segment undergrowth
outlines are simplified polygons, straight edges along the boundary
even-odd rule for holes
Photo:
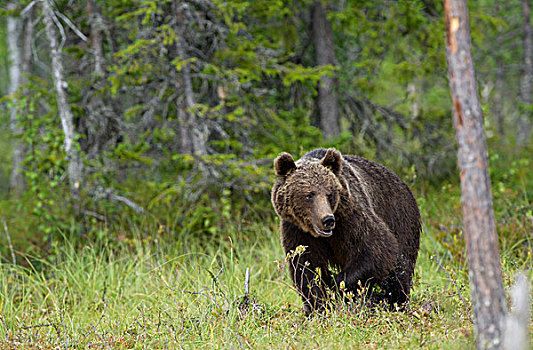
[[[404,312],[392,312],[379,308],[338,306],[327,313],[306,318],[301,311],[301,300],[292,289],[285,272],[278,269],[279,261],[283,256],[276,234],[257,226],[262,233],[253,244],[243,245],[229,238],[201,253],[181,253],[171,245],[134,239],[137,248],[112,250],[89,246],[80,250],[69,244],[62,246],[52,261],[28,260],[29,267],[2,265],[0,272],[1,308],[0,344],[2,348],[61,348],[76,349],[103,348],[130,349],[179,348],[342,348],[349,347],[372,348],[410,348],[424,346],[431,348],[463,348],[471,346],[471,327],[469,318],[466,274],[455,267],[442,265],[427,246],[432,244],[425,240],[416,273],[417,278],[410,303]],[[245,270],[250,269],[250,294],[246,295],[244,287]],[[38,270],[31,261],[39,261]]]

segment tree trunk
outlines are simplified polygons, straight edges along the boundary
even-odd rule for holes
[[[21,84],[21,72],[22,66],[20,49],[19,45],[19,41],[21,37],[21,19],[11,16],[7,17],[7,36],[10,66],[9,69],[9,79],[10,77],[9,93],[14,94]],[[24,152],[23,145],[16,137],[20,134],[21,130],[18,120],[19,111],[15,103],[10,110],[10,126],[13,136],[13,167],[10,175],[9,188],[13,193],[18,194],[23,190],[24,184],[22,173],[22,164],[24,157]],[[8,8],[12,9],[16,6],[15,2],[9,4]]]
[[[86,9],[89,20],[90,31],[89,42],[91,51],[90,61],[92,68],[93,77],[91,85],[87,87],[83,94],[84,118],[79,122],[77,132],[85,136],[78,141],[81,149],[88,159],[94,159],[101,156],[107,145],[115,143],[117,138],[118,123],[117,118],[110,105],[106,103],[109,96],[105,88],[106,84],[106,62],[103,45],[105,25],[101,11],[96,1],[92,0],[87,0]]]
[[[504,74],[503,45],[503,25],[498,25],[498,33],[496,37],[496,50],[495,58],[496,62],[495,83],[495,90],[493,96],[492,113],[496,122],[497,130],[500,140],[503,140],[505,135],[505,120],[503,112],[503,101],[504,81],[505,77]],[[500,4],[497,0],[495,4],[495,12],[496,14],[500,13]]]
[[[94,57],[94,72],[95,76],[100,77],[104,75],[104,64],[105,60],[104,58],[102,38],[103,20],[97,7],[94,1],[88,0],[87,3],[86,8],[89,15],[89,22],[91,30],[90,42]]]
[[[325,139],[338,136],[340,132],[339,109],[336,89],[338,84],[336,76],[325,75],[321,77],[318,89],[318,103],[320,115],[320,124]],[[334,50],[334,43],[331,25],[326,16],[326,13],[320,0],[315,0],[312,9],[312,23],[315,46],[315,55],[318,66],[330,65],[337,66],[337,63]]]
[[[19,40],[21,36],[21,28],[20,19],[16,17],[9,16],[7,20],[7,35],[10,66],[9,68],[10,86],[10,93],[14,93],[20,84],[21,76],[21,57],[19,44]],[[9,9],[13,9],[15,7],[15,3],[9,4]]]
[[[185,153],[204,155],[207,154],[207,146],[206,142],[207,136],[207,127],[197,118],[196,113],[193,109],[195,105],[195,101],[190,68],[188,62],[181,67],[182,83],[184,94],[184,102],[178,103],[178,116],[180,119],[180,128],[179,132],[180,138],[180,152]],[[173,7],[177,15],[177,28],[176,51],[180,59],[185,60],[188,58],[186,53],[184,36],[185,32],[186,19],[182,9],[180,9],[178,4],[174,4]]]
[[[520,122],[520,128],[518,134],[518,144],[522,145],[527,142],[530,133],[532,109],[532,85],[533,73],[532,50],[532,32],[530,20],[530,7],[529,0],[522,0],[523,27],[524,37],[523,45],[524,53],[524,66],[521,84],[521,105],[522,103]]]
[[[463,230],[467,246],[469,266],[469,273],[474,315],[474,327],[478,349],[497,349],[502,346],[506,305],[505,293],[503,287],[498,242],[493,211],[486,145],[483,127],[483,115],[478,96],[471,50],[471,42],[466,0],[444,0],[446,28],[446,49],[449,79],[453,105],[453,120],[458,146],[458,166],[460,171],[461,189],[461,201],[463,217]]]
[[[24,29],[23,48],[22,67],[22,71],[21,84],[25,84],[28,82],[28,78],[24,74],[28,75],[32,73],[33,61],[33,53],[32,49],[33,37],[34,26],[33,21],[33,6],[27,12],[24,18]],[[27,91],[24,92],[27,93]]]
[[[59,113],[64,134],[64,140],[65,150],[68,162],[68,175],[72,193],[77,196],[81,183],[82,171],[81,160],[76,146],[75,133],[73,122],[73,114],[67,99],[67,95],[66,91],[67,85],[63,75],[63,66],[61,54],[58,49],[58,43],[55,31],[53,18],[55,15],[49,0],[42,0],[46,35],[49,41],[52,65],[52,69],[57,98],[58,108]]]

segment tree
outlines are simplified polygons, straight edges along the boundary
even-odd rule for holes
[[[65,151],[68,162],[68,177],[72,193],[76,195],[81,184],[82,170],[82,165],[79,153],[76,147],[75,132],[73,120],[73,114],[67,99],[66,87],[68,86],[63,74],[63,63],[54,27],[54,22],[59,23],[49,0],[42,0],[43,16],[46,34],[49,42],[53,77],[57,98],[58,109],[64,135],[64,141]]]
[[[183,60],[184,63],[181,69],[184,94],[183,102],[179,103],[178,110],[178,114],[180,118],[180,150],[184,153],[204,155],[207,154],[206,138],[207,134],[207,129],[203,123],[198,119],[194,110],[195,104],[195,100],[190,67],[187,61],[188,58],[185,49],[185,41],[186,19],[182,9],[178,4],[173,4],[173,11],[177,18],[177,26],[175,43],[178,59]]]
[[[474,66],[472,59],[467,5],[465,0],[445,0],[444,5],[446,28],[446,52],[449,80],[453,106],[453,120],[458,146],[457,162],[460,171],[461,189],[461,201],[463,217],[463,228],[468,254],[470,283],[474,315],[474,326],[478,349],[496,349],[502,347],[506,302],[503,286],[498,241],[493,210],[490,178],[488,171],[488,158],[483,126],[483,116],[476,85]]]
[[[9,73],[10,80],[9,93],[14,94],[21,84],[21,76],[22,64],[21,51],[19,45],[22,30],[21,19],[14,16],[9,16],[7,20],[7,33],[9,56],[10,60]],[[24,157],[23,146],[20,142],[14,141],[13,166],[10,177],[9,187],[11,191],[19,192],[23,189],[22,162]],[[16,106],[12,106],[10,113],[10,125],[13,135],[20,134],[17,117],[20,112]],[[11,9],[15,9],[16,1],[7,6]]]
[[[320,79],[318,90],[318,103],[320,115],[320,124],[325,139],[340,135],[340,129],[338,100],[336,91],[338,83],[335,75],[323,75]],[[328,65],[337,66],[337,62],[335,56],[335,51],[333,33],[331,25],[326,16],[326,12],[320,0],[315,0],[312,7],[312,24],[315,47],[315,52],[316,62],[318,66],[324,66]]]
[[[104,64],[105,60],[104,55],[102,34],[104,23],[103,25],[103,20],[96,3],[92,0],[88,0],[86,6],[87,12],[89,16],[89,22],[91,29],[91,35],[90,39],[93,52],[94,56],[94,74],[98,77],[104,75]]]
[[[532,32],[530,20],[530,0],[522,0],[523,30],[523,47],[524,53],[523,72],[520,91],[522,108],[518,138],[519,144],[526,143],[529,136],[532,111],[532,95],[533,65],[533,60],[532,53],[533,48],[532,39]]]
[[[103,151],[108,150],[107,145],[115,145],[118,137],[118,125],[120,121],[119,112],[115,112],[113,106],[109,101],[107,74],[108,63],[106,59],[104,48],[104,34],[107,26],[97,2],[93,0],[88,0],[85,7],[88,19],[87,23],[89,27],[89,36],[88,40],[90,51],[83,63],[78,61],[80,68],[76,75],[85,78],[88,84],[84,84],[82,95],[83,118],[79,118],[77,126],[77,132],[84,136],[79,139],[80,147],[88,159],[95,159],[101,156]],[[85,64],[89,66],[89,69],[85,68]]]

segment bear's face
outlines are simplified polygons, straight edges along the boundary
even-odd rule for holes
[[[302,160],[295,164],[291,155],[283,152],[275,161],[276,173],[278,177],[272,191],[272,201],[277,214],[283,219],[297,225],[303,230],[316,237],[331,237],[335,224],[335,213],[339,204],[342,187],[338,178],[341,167],[342,157],[338,151],[330,148],[322,160],[318,161]]]

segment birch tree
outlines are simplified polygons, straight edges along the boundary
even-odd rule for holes
[[[19,45],[22,30],[21,19],[10,15],[7,19],[7,41],[10,61],[9,70],[10,83],[9,88],[9,93],[14,95],[21,83],[21,71],[22,67],[21,56],[21,51]],[[23,188],[22,168],[22,164],[24,157],[23,147],[22,143],[16,140],[16,135],[20,134],[20,129],[18,121],[18,117],[19,111],[15,103],[10,110],[10,127],[13,135],[14,135],[13,160],[12,168],[9,185],[10,190],[16,193],[20,192]],[[13,2],[8,5],[9,10],[15,8],[17,2]]]
[[[75,133],[73,121],[73,114],[67,99],[67,93],[66,89],[68,86],[63,74],[63,64],[55,28],[55,24],[59,23],[56,17],[50,0],[42,0],[43,17],[46,33],[49,43],[53,77],[57,98],[58,109],[64,135],[64,145],[68,163],[68,176],[72,193],[76,195],[81,184],[82,170],[82,165],[80,156],[75,144]]]
[[[500,349],[503,343],[504,324],[506,308],[506,301],[503,287],[499,248],[493,210],[490,178],[488,171],[488,158],[483,126],[483,115],[478,95],[472,58],[467,4],[465,0],[445,0],[444,5],[446,28],[446,52],[449,80],[453,106],[453,120],[458,146],[457,161],[460,172],[461,190],[461,200],[463,219],[463,230],[468,251],[469,273],[474,316],[474,327],[478,349]]]

